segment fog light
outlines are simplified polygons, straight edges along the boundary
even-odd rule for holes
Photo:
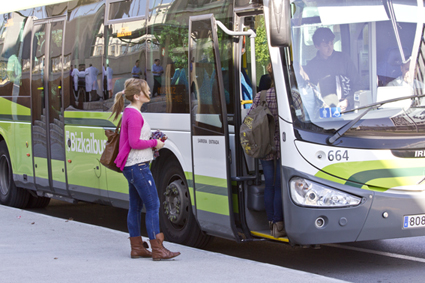
[[[315,224],[317,228],[321,228],[325,225],[325,221],[322,217],[318,217],[315,222]]]

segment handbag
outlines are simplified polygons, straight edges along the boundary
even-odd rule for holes
[[[119,145],[120,135],[119,131],[121,126],[122,118],[121,118],[115,130],[116,131],[109,130],[105,130],[105,136],[106,134],[108,140],[107,141],[105,145],[105,148],[102,154],[99,162],[107,168],[114,171],[122,173],[121,169],[117,167],[115,163],[114,162],[117,157],[119,150]]]

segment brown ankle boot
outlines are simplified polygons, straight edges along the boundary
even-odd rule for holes
[[[172,252],[163,247],[164,236],[163,233],[160,233],[156,235],[156,239],[150,240],[151,245],[152,249],[152,257],[154,261],[159,261],[162,259],[170,259],[180,255],[180,252]]]
[[[152,253],[151,252],[147,250],[148,246],[148,244],[142,240],[141,236],[138,236],[134,237],[130,237],[131,249],[131,258],[138,258],[143,257],[147,258],[148,257],[152,257]]]
[[[281,222],[277,222],[273,224],[273,231],[272,236],[276,238],[283,237],[287,235],[285,230],[284,229],[284,224],[282,220]]]
[[[268,221],[270,232],[271,235],[273,235],[273,221]]]

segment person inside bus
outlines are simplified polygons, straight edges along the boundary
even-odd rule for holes
[[[271,78],[269,74],[265,74],[261,76],[259,84],[257,91],[260,92],[260,91],[269,89],[271,86]]]
[[[163,247],[164,235],[160,232],[159,215],[159,209],[160,205],[156,185],[149,167],[150,162],[153,158],[153,149],[161,149],[165,144],[159,139],[150,139],[151,135],[151,129],[148,123],[143,118],[142,112],[140,110],[144,103],[150,102],[150,91],[146,80],[131,78],[125,81],[124,90],[116,94],[111,116],[116,120],[123,109],[122,122],[120,133],[119,151],[115,163],[122,171],[129,184],[129,208],[127,220],[127,224],[130,236],[131,252],[131,258],[150,257],[154,260],[169,259],[178,256],[180,252],[172,252]],[[152,248],[152,252],[147,250],[147,244],[141,239],[141,213],[144,204],[146,211],[145,222],[148,235]],[[128,106],[124,109],[124,97],[131,102]]]
[[[152,72],[154,81],[154,85],[152,93],[152,96],[155,97],[156,95],[160,95],[160,91],[162,83],[162,81],[161,79],[164,72],[163,68],[160,64],[160,59],[155,59],[152,68]]]
[[[141,61],[137,60],[135,61],[135,65],[132,69],[132,74],[133,78],[137,78],[138,79],[140,78],[141,70],[139,67],[139,62]]]
[[[89,93],[89,97],[88,101],[96,101],[100,99],[100,98],[97,94],[98,85],[97,81],[97,77],[99,72],[97,68],[93,67],[91,63],[88,68],[85,70],[86,76],[86,82],[85,80],[86,86],[86,92]]]
[[[75,92],[79,91],[78,90],[78,77],[79,73],[78,69],[76,65],[74,65],[74,69],[72,71],[71,75],[73,79],[74,89]]]
[[[282,237],[286,235],[284,228],[283,215],[283,206],[281,190],[281,174],[279,169],[280,159],[280,145],[279,130],[278,115],[277,102],[274,84],[273,72],[271,63],[268,63],[267,70],[271,79],[271,87],[267,90],[266,99],[267,105],[274,117],[275,123],[275,129],[274,138],[276,151],[268,155],[263,159],[259,159],[262,165],[265,181],[264,199],[267,218],[271,235],[276,238]],[[261,92],[258,92],[255,97],[252,105],[248,113],[260,104],[260,100]]]
[[[334,50],[334,40],[335,36],[330,28],[321,27],[315,30],[312,38],[314,45],[317,50],[316,56],[311,60],[304,67],[300,66],[300,73],[304,80],[319,87],[322,97],[330,107],[340,107],[341,111],[354,108],[354,92],[358,89],[359,79],[357,69],[349,56],[344,53]]]
[[[104,82],[103,87],[104,85],[104,90],[105,94],[106,94],[104,99],[112,98],[112,82],[113,72],[109,65],[108,63],[106,68],[103,66],[102,70]]]
[[[416,80],[413,80],[413,78],[409,69],[410,67],[410,63],[411,59],[410,57],[405,61],[407,62],[402,63],[400,66],[401,75],[388,83],[387,86],[413,86],[413,88],[424,88],[424,84]]]

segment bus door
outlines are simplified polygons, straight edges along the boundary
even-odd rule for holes
[[[38,190],[49,191],[66,194],[65,161],[64,138],[64,124],[62,102],[62,86],[63,50],[64,18],[59,19],[51,19],[34,22],[32,37],[31,56],[31,88],[32,132],[34,175],[35,183]]]
[[[235,232],[232,208],[232,193],[230,179],[230,157],[228,127],[223,83],[215,20],[212,14],[200,16],[190,17],[189,30],[189,54],[190,92],[192,156],[193,171],[192,178],[194,193],[195,210],[197,218],[202,230],[210,234],[235,239]]]

